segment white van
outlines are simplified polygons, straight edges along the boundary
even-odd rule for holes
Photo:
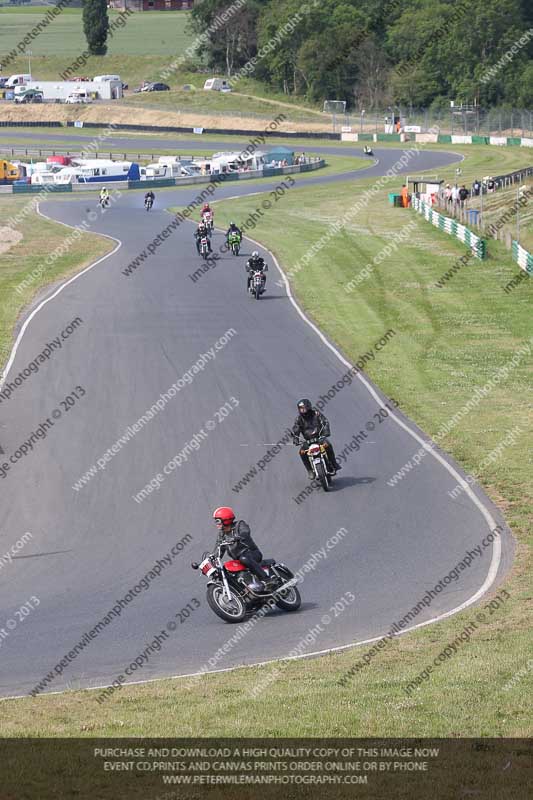
[[[31,74],[16,74],[10,76],[6,83],[4,88],[8,89],[13,88],[16,86],[20,86],[27,83],[32,80]]]
[[[204,85],[204,90],[212,90],[219,91],[228,92],[232,91],[232,89],[230,81],[225,79],[219,78],[212,78],[207,80]]]
[[[99,76],[95,76],[93,79],[94,82],[99,82],[118,81],[122,82],[120,76],[116,75],[101,75]]]
[[[81,90],[69,94],[65,101],[68,105],[69,104],[91,103],[92,99],[89,94],[89,93],[80,89]]]

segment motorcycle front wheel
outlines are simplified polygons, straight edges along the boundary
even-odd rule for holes
[[[323,462],[321,461],[315,465],[315,467],[318,475],[318,479],[324,491],[327,492],[329,489],[329,482],[327,473]]]
[[[213,584],[208,586],[206,595],[208,604],[215,614],[228,623],[236,623],[240,622],[245,618],[247,611],[245,604],[241,597],[230,588],[230,595],[231,597],[229,601],[224,596],[224,587],[219,584]]]
[[[295,611],[299,609],[301,605],[301,596],[297,587],[294,586],[281,593],[275,604],[281,609],[287,611]]]
[[[261,288],[259,284],[258,286],[255,287],[255,299],[258,300],[259,300],[261,292]]]

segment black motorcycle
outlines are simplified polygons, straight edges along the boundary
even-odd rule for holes
[[[231,623],[241,622],[248,614],[266,605],[276,606],[286,611],[297,611],[301,604],[301,596],[296,586],[298,580],[287,566],[272,559],[264,559],[261,564],[270,586],[263,591],[257,589],[257,579],[240,560],[235,559],[222,562],[223,552],[227,544],[231,544],[231,540],[223,539],[217,542],[215,553],[211,554],[205,553],[200,563],[192,562],[192,569],[199,569],[208,580],[207,591],[207,602],[215,614],[225,621]]]
[[[145,200],[145,205],[146,211],[150,211],[152,209],[153,203],[153,198],[149,197],[148,196]]]

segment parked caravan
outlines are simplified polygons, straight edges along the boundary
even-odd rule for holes
[[[140,180],[140,175],[139,165],[135,162],[123,161],[114,161],[101,159],[81,160],[77,160],[73,159],[73,166],[77,167],[79,171],[78,182],[104,182],[113,181]]]
[[[199,169],[197,173],[190,171],[190,164],[183,165],[177,160],[171,160],[172,157],[162,157],[170,159],[166,164],[160,159],[158,163],[149,164],[140,168],[140,180],[147,180],[173,178],[177,178],[185,176],[189,176],[195,174],[199,174]]]
[[[211,78],[206,80],[204,84],[204,90],[224,91],[226,92],[233,91],[229,80],[219,78]]]
[[[95,76],[93,79],[94,82],[98,82],[117,81],[121,82],[121,79],[119,75],[101,75],[99,76]]]
[[[31,74],[15,74],[10,76],[5,84],[5,89],[10,89],[26,84],[32,80]]]
[[[262,170],[265,165],[265,153],[261,151],[257,151],[251,154],[243,152],[222,152],[214,153],[210,161],[210,173],[231,172],[242,170],[255,171]]]

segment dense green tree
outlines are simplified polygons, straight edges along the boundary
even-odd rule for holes
[[[88,46],[89,53],[92,55],[105,55],[107,51],[107,39],[109,24],[107,9],[107,0],[83,0],[83,27]]]
[[[260,0],[249,0],[240,7],[230,0],[203,0],[194,6],[191,16],[191,29],[198,43],[197,52],[211,68],[224,72],[230,77],[241,67],[245,65],[256,53],[257,35],[257,20],[260,8]]]
[[[298,0],[249,0],[236,10],[234,0],[200,0],[192,11],[192,27],[198,41],[198,52],[209,65],[231,76],[254,58],[251,74],[285,93],[304,96],[312,102],[334,99],[346,100],[348,107],[371,109],[392,105],[445,107],[452,100],[484,105],[511,104],[532,105],[531,72],[533,56],[533,0],[326,0],[302,2]]]

